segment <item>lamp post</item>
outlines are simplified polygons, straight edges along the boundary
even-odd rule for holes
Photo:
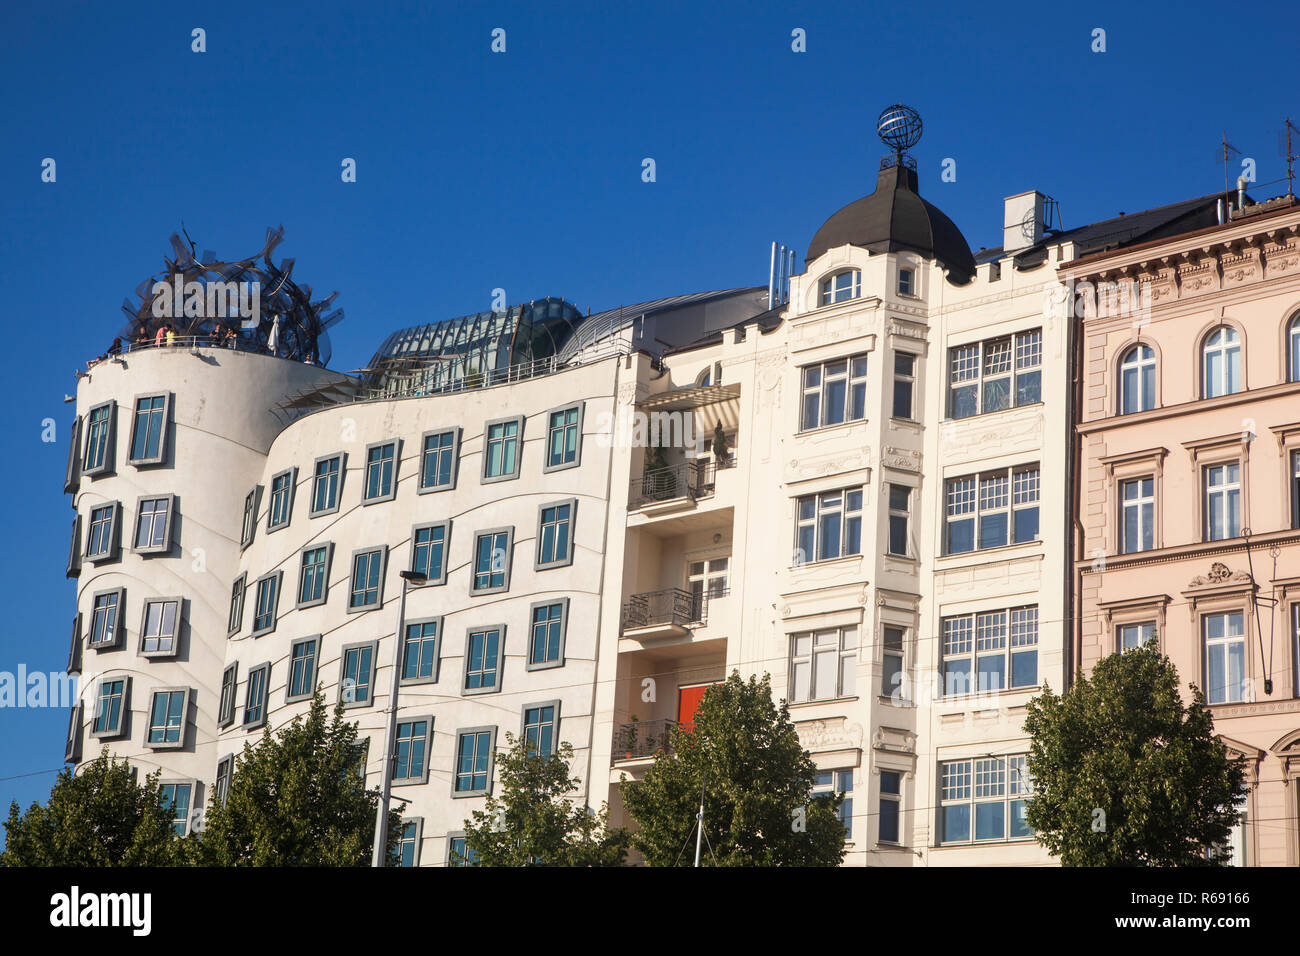
[[[372,867],[380,867],[385,865],[393,761],[395,757],[393,749],[397,720],[397,701],[399,688],[401,661],[404,638],[407,589],[412,584],[418,586],[427,583],[427,575],[421,572],[404,570],[400,572],[402,587],[399,605],[399,613],[392,668],[392,678],[388,706],[388,721],[385,740],[385,758],[383,762],[381,792],[377,814],[372,855]]]

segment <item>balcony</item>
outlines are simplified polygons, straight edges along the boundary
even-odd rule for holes
[[[625,637],[632,631],[639,637],[684,636],[689,625],[699,622],[702,610],[701,601],[689,592],[679,588],[671,588],[632,595],[622,608],[621,627]]]
[[[629,510],[662,511],[672,510],[693,505],[698,500],[713,496],[715,489],[716,466],[713,459],[701,458],[686,461],[667,467],[648,470],[630,483]]]
[[[614,761],[639,759],[653,756],[659,753],[672,753],[672,732],[678,723],[670,719],[662,718],[653,720],[637,721],[616,725],[612,750]]]

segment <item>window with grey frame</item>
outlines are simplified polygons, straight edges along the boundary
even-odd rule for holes
[[[160,804],[171,819],[172,829],[177,836],[185,836],[189,831],[189,815],[193,784],[185,782],[169,782],[160,784]]]
[[[370,705],[373,701],[373,686],[376,646],[374,641],[342,647],[339,698],[345,707]]]
[[[233,778],[235,755],[229,755],[218,760],[213,791],[213,798],[216,803],[225,806]]]
[[[475,538],[473,577],[471,583],[471,593],[486,593],[508,590],[512,547],[512,529],[494,529],[478,533]]]
[[[118,645],[121,633],[121,621],[120,616],[125,602],[123,589],[114,589],[94,594],[92,601],[92,609],[90,627],[87,640],[89,646],[100,649],[112,648]]]
[[[228,636],[237,633],[242,627],[246,579],[246,573],[242,573],[233,581],[228,621]]]
[[[286,690],[286,703],[312,698],[314,692],[320,639],[318,635],[293,642],[289,662],[289,675]]]
[[[71,642],[66,670],[70,674],[80,674],[82,669],[82,615],[79,611],[74,617]]]
[[[82,455],[81,442],[82,417],[74,416],[70,428],[68,452],[65,468],[64,492],[72,494],[76,492],[78,486],[80,474],[79,469]]]
[[[446,559],[450,526],[450,520],[437,523],[417,526],[412,531],[412,554],[410,570],[425,575],[429,584],[445,584],[447,572],[447,563]]]
[[[81,465],[81,474],[85,476],[94,476],[110,472],[113,467],[113,458],[112,435],[115,403],[109,402],[92,407],[86,415],[85,444]]]
[[[177,652],[182,618],[182,598],[151,598],[145,600],[142,620],[140,652],[141,656],[171,656]]]
[[[550,471],[578,465],[580,460],[581,430],[581,405],[575,405],[549,412],[547,418],[547,456],[545,470]]]
[[[223,672],[219,701],[218,718],[218,726],[224,728],[230,726],[234,721],[235,716],[238,663],[234,662],[227,666]]]
[[[81,759],[82,749],[82,727],[84,720],[84,703],[78,702],[71,709],[65,746],[65,762],[77,762]]]
[[[81,526],[82,522],[80,513],[73,516],[68,558],[65,577],[70,578],[78,578],[81,572],[82,554]]]
[[[473,728],[457,732],[457,759],[454,780],[454,793],[459,796],[487,794],[490,790],[492,771],[495,728]]]
[[[465,867],[477,865],[478,857],[478,852],[468,846],[465,834],[461,833],[450,833],[447,838],[448,848],[447,867]]]
[[[469,631],[467,638],[463,692],[469,694],[500,690],[502,665],[504,656],[502,647],[503,627],[489,627]]]
[[[800,423],[801,432],[864,419],[867,375],[867,353],[860,354],[803,367],[801,371],[802,391]]]
[[[384,556],[383,547],[355,552],[352,561],[352,572],[348,607],[348,611],[365,610],[381,606]]]
[[[271,664],[265,663],[249,669],[246,685],[243,725],[245,729],[255,729],[265,724],[267,715],[267,698]]]
[[[86,560],[93,561],[109,560],[115,556],[117,549],[120,503],[113,502],[90,509],[84,556]]]
[[[363,504],[392,500],[396,493],[396,479],[398,442],[394,440],[371,445],[367,447],[363,495]]]
[[[440,653],[439,643],[442,618],[433,618],[421,621],[411,621],[406,623],[402,655],[402,670],[401,679],[403,683],[437,682]]]
[[[523,422],[522,416],[511,419],[489,422],[485,426],[482,481],[506,480],[518,477],[520,462],[520,443],[522,438]]]
[[[419,858],[420,831],[422,823],[421,819],[410,819],[404,818],[399,825],[397,832],[397,850],[399,867],[409,868],[418,866]]]
[[[420,491],[446,490],[455,486],[458,443],[458,429],[446,429],[424,434],[422,444],[420,482]]]
[[[1042,328],[949,348],[949,417],[964,418],[1041,402],[1042,374]]]
[[[565,633],[567,622],[568,598],[535,604],[531,608],[530,642],[528,661],[528,669],[561,665],[564,660]]]
[[[90,733],[92,737],[108,739],[121,736],[126,732],[125,723],[125,716],[129,711],[129,678],[124,676],[104,679],[99,684],[94,715],[92,721]]]
[[[245,497],[243,512],[241,532],[241,548],[246,548],[252,541],[255,533],[257,509],[258,488],[255,486]]]
[[[153,691],[151,702],[149,727],[146,741],[149,746],[156,748],[181,748],[184,743],[185,720],[189,694],[188,688],[167,688]]]
[[[296,481],[296,469],[289,469],[272,476],[270,500],[267,516],[267,532],[274,531],[288,526],[290,522]]]
[[[133,424],[128,463],[137,465],[156,464],[162,463],[166,456],[167,437],[166,431],[169,395],[150,395],[137,398],[134,405]]]
[[[139,498],[132,550],[138,553],[164,553],[171,549],[171,536],[175,499],[173,495]]]
[[[305,548],[301,553],[299,583],[296,602],[299,609],[324,604],[327,598],[330,545],[326,543]]]
[[[257,636],[274,631],[277,622],[282,572],[277,571],[257,579],[255,591],[255,608],[252,635]]]
[[[432,717],[420,717],[398,722],[394,739],[393,770],[393,784],[414,783],[422,783],[427,780],[429,769],[428,754],[433,722]]]
[[[572,542],[573,517],[576,510],[576,498],[563,502],[556,502],[544,505],[539,508],[539,522],[536,564],[538,570],[570,565],[573,559]]]
[[[319,459],[315,462],[313,470],[311,510],[309,517],[338,512],[343,472],[343,452],[332,456]]]
[[[559,707],[556,701],[524,707],[522,735],[529,756],[551,757],[554,753],[558,735],[558,713]]]

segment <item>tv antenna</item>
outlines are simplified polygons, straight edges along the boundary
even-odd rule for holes
[[[1287,196],[1294,196],[1294,164],[1298,157],[1295,152],[1295,148],[1292,137],[1293,133],[1300,135],[1300,131],[1288,116],[1285,120],[1284,130],[1278,132],[1278,152],[1286,162],[1288,187]]]
[[[1226,139],[1226,129],[1222,134],[1220,156],[1220,160],[1224,166],[1224,193],[1229,192],[1229,179],[1228,164],[1232,159],[1234,154],[1241,155],[1241,151],[1229,143]]]

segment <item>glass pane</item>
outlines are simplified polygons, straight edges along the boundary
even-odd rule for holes
[[[942,833],[941,840],[945,842],[970,840],[970,809],[969,805],[944,806],[942,814]]]
[[[1003,802],[996,803],[985,803],[976,805],[976,832],[975,836],[976,840],[993,839],[1002,839],[1005,835],[1005,810]]]

